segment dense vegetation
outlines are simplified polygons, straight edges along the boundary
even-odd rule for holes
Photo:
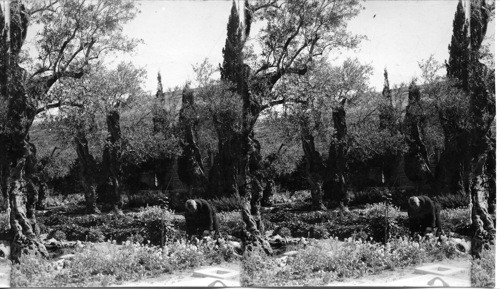
[[[115,55],[133,52],[140,40],[127,37],[124,28],[139,12],[133,0],[8,1],[0,15],[0,86],[0,237],[11,244],[12,286],[96,286],[187,270],[197,266],[242,261],[242,285],[317,285],[446,258],[462,258],[465,251],[473,256],[473,285],[492,286],[496,209],[495,100],[494,57],[485,34],[494,16],[494,5],[484,0],[472,0],[468,20],[461,0],[457,5],[449,49],[449,61],[440,64],[431,56],[419,63],[422,76],[391,88],[389,71],[384,70],[384,88],[381,94],[368,83],[374,67],[350,57],[335,65],[330,59],[358,47],[364,37],[347,31],[348,23],[362,11],[361,1],[281,1],[271,0],[243,1],[241,14],[234,1],[229,14],[222,62],[217,69],[207,61],[194,66],[197,79],[181,88],[164,89],[160,73],[155,95],[143,89],[146,71],[128,62],[108,63]],[[408,197],[425,194],[441,205],[444,236],[410,237],[407,213]],[[185,233],[184,204],[190,198],[206,198],[219,213],[221,238],[187,239]],[[470,250],[457,250],[456,238],[472,244]],[[297,255],[285,258],[280,255],[296,245]],[[74,254],[71,260],[54,261],[66,252]],[[36,36],[27,42],[28,31]],[[437,72],[446,67],[446,77]]]

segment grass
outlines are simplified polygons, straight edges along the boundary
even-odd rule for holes
[[[289,257],[284,261],[278,258],[268,257],[263,254],[246,254],[242,262],[242,286],[312,286],[325,285],[334,281],[342,281],[349,278],[357,278],[370,274],[376,274],[384,270],[392,270],[432,261],[455,258],[459,255],[454,249],[454,245],[448,242],[438,243],[436,237],[420,242],[414,242],[404,238],[391,240],[387,245],[371,242],[350,239],[344,243],[333,238],[328,240],[318,241],[304,249],[300,249],[295,257]]]
[[[472,287],[476,287],[485,288],[489,287],[491,288],[495,287],[495,250],[493,246],[493,249],[486,249],[480,254],[480,258],[475,259],[472,261],[471,272],[471,283]]]

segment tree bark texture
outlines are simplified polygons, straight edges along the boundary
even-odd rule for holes
[[[123,203],[121,191],[121,166],[120,162],[122,142],[120,124],[120,117],[118,111],[114,110],[110,110],[107,115],[106,118],[108,133],[107,140],[103,152],[102,164],[103,174],[105,179],[102,190],[100,190],[99,201],[109,203],[114,211],[118,212],[122,209]]]
[[[335,131],[332,137],[329,149],[329,155],[327,160],[326,169],[325,182],[331,184],[331,187],[325,191],[325,199],[335,201],[333,202],[337,205],[343,206],[348,204],[347,195],[347,187],[345,178],[347,147],[347,135],[346,114],[344,106],[345,100],[337,103],[332,107],[332,120]]]
[[[416,185],[417,193],[420,194],[428,194],[429,190],[429,186],[433,181],[433,177],[430,168],[426,147],[422,140],[422,128],[423,118],[422,113],[423,109],[420,102],[420,93],[414,83],[411,83],[409,90],[409,101],[406,109],[406,113],[404,122],[405,134],[405,140],[409,150],[404,155],[404,170],[407,177]]]
[[[187,88],[185,88],[182,95],[182,106],[179,113],[180,139],[180,145],[182,149],[182,152],[178,159],[178,174],[181,181],[189,186],[191,191],[193,187],[201,187],[207,189],[208,180],[204,170],[200,151],[196,141],[195,134],[194,132],[198,122],[198,117],[194,105],[194,93]]]
[[[0,11],[0,31],[8,31],[1,36],[0,49],[1,70],[0,75],[0,98],[4,111],[4,125],[0,134],[0,139],[4,141],[3,145],[5,149],[3,152],[4,156],[1,161],[2,170],[1,177],[2,190],[5,196],[6,190],[10,208],[11,259],[18,262],[21,254],[31,251],[48,257],[47,251],[36,234],[36,220],[33,208],[27,209],[26,203],[29,198],[31,204],[35,199],[34,190],[28,188],[30,185],[26,175],[26,164],[29,160],[32,148],[29,144],[28,133],[36,113],[36,109],[33,99],[28,96],[28,88],[25,84],[26,72],[18,64],[18,56],[26,36],[28,21],[28,17],[23,6],[13,0],[10,4],[11,23],[9,27],[5,27],[3,16]],[[10,31],[10,42],[7,41],[7,35]]]
[[[488,202],[491,192],[488,188],[488,156],[494,147],[491,141],[490,135],[491,125],[495,116],[495,92],[488,90],[491,86],[486,83],[488,69],[484,64],[480,62],[480,49],[486,33],[491,11],[484,0],[471,0],[470,32],[471,44],[471,53],[469,78],[470,96],[471,130],[471,139],[469,152],[470,172],[469,177],[472,208],[471,219],[472,217],[472,227],[474,234],[471,241],[471,254],[477,257],[483,249],[493,245],[496,233],[495,225],[488,211]]]
[[[447,111],[439,111],[440,121],[443,129],[444,137],[444,149],[440,156],[435,175],[434,193],[443,195],[450,194],[459,194],[461,193],[468,194],[468,187],[465,185],[467,176],[465,171],[466,167],[465,161],[466,163],[467,144],[470,140],[469,139],[467,130],[461,127],[461,122],[466,121],[462,115],[457,115],[452,112],[447,113]]]
[[[323,196],[324,175],[325,175],[327,166],[323,161],[318,151],[316,150],[314,137],[308,132],[304,131],[301,139],[302,147],[304,152],[306,163],[306,176],[311,189],[312,205],[313,209],[318,210],[325,210],[326,208],[323,203]]]
[[[98,176],[97,178],[98,171],[98,167],[94,158],[89,151],[88,142],[87,138],[83,132],[79,132],[75,138],[75,146],[78,158],[80,181],[84,191],[86,207],[86,213],[99,213],[100,211],[97,206],[96,200],[97,198]]]

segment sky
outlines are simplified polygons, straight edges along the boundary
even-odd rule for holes
[[[141,12],[134,20],[126,25],[124,31],[129,36],[142,39],[144,43],[140,45],[132,56],[120,56],[119,60],[129,60],[138,66],[146,68],[148,78],[145,84],[146,90],[155,91],[157,86],[156,74],[161,71],[163,87],[183,86],[186,82],[194,79],[193,65],[200,63],[207,57],[211,64],[217,65],[222,62],[222,49],[225,43],[226,27],[232,1],[195,1],[143,0],[136,1]],[[348,57],[357,57],[361,62],[373,65],[373,74],[369,83],[378,90],[382,89],[384,68],[387,68],[391,85],[407,82],[421,74],[418,62],[432,56],[442,64],[448,57],[448,47],[452,33],[452,24],[458,0],[382,1],[369,0],[363,2],[364,10],[348,23],[348,29],[354,33],[365,35],[368,39],[363,41],[357,50],[331,56],[339,61]],[[487,35],[494,36],[494,25],[490,25]]]

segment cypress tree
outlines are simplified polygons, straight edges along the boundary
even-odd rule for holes
[[[468,46],[469,42],[468,37],[468,23],[466,19],[463,5],[461,0],[459,0],[453,23],[453,33],[450,44],[448,47],[450,56],[449,60],[446,64],[447,72],[447,77],[459,80],[459,86],[463,89],[468,90]]]
[[[242,34],[240,24],[240,20],[237,8],[234,0],[233,3],[227,26],[227,36],[225,46],[222,51],[223,55],[223,63],[220,68],[221,74],[221,79],[235,83],[238,83],[239,77],[239,73],[242,62],[241,47],[241,42]]]
[[[391,101],[392,104],[392,96],[391,94],[390,87],[388,79],[388,75],[387,68],[385,68],[384,71],[384,87],[382,93],[382,95]]]

